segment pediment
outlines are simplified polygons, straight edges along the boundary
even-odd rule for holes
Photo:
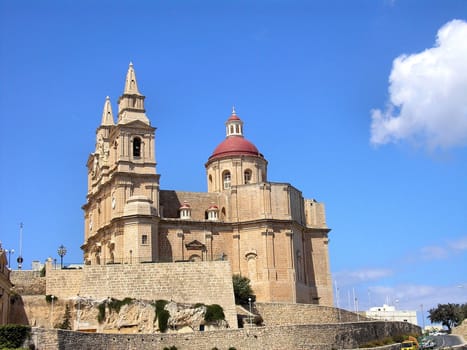
[[[144,122],[140,120],[133,120],[123,124],[119,123],[118,125],[122,126],[123,127],[128,127],[132,128],[141,129],[154,130],[155,128]]]
[[[202,243],[197,240],[194,240],[190,242],[185,244],[186,249],[189,250],[202,250],[202,251],[206,250],[206,246]]]

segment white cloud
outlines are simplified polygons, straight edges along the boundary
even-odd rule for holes
[[[454,250],[462,252],[463,251],[467,250],[467,236],[463,237],[461,237],[461,238],[455,241],[449,243],[449,247]]]
[[[426,246],[421,248],[421,258],[425,260],[429,260],[442,259],[449,257],[449,252],[445,247],[437,246]]]
[[[377,145],[406,140],[425,146],[429,149],[453,147],[467,145],[467,22],[459,20],[452,20],[439,29],[435,46],[419,53],[399,56],[394,60],[392,70],[389,79],[389,91],[390,99],[385,110],[376,109],[371,111],[371,143]]]
[[[337,282],[339,286],[344,286],[358,284],[358,283],[376,280],[387,277],[393,274],[393,270],[387,269],[370,268],[366,269],[363,269],[351,271],[341,271],[334,274],[334,277]]]
[[[447,259],[453,257],[458,254],[462,254],[463,252],[467,250],[467,235],[458,239],[454,240],[447,241],[438,245],[434,246],[425,246],[420,249],[420,257],[425,260],[434,260]]]

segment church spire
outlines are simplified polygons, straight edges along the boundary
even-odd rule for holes
[[[106,99],[103,110],[101,125],[102,126],[109,126],[114,125],[114,122],[112,110],[109,96],[107,96]]]
[[[124,94],[136,94],[140,95],[140,93],[137,86],[136,77],[134,69],[133,64],[134,63],[130,62],[126,77],[124,92]]]
[[[144,102],[145,97],[139,91],[137,86],[135,70],[134,71],[133,63],[130,62],[126,77],[124,90],[118,101],[118,106],[119,110],[118,115],[118,124],[126,124],[137,120],[142,122],[150,126],[149,120],[145,113]]]

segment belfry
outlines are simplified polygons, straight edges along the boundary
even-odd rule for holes
[[[87,162],[88,176],[87,202],[83,205],[85,222],[83,251],[85,263],[89,265],[158,263],[163,262],[228,260],[233,273],[248,277],[258,301],[308,303],[332,306],[333,299],[328,250],[328,235],[330,231],[326,224],[324,204],[312,199],[304,199],[300,191],[286,182],[269,182],[267,174],[268,162],[255,145],[244,137],[244,124],[234,108],[225,123],[226,137],[214,150],[206,161],[207,192],[185,192],[174,190],[161,190],[159,185],[160,175],[156,172],[155,131],[144,109],[145,96],[140,93],[133,64],[130,63],[122,96],[118,100],[118,115],[115,123],[109,96],[105,101],[101,122],[96,132],[96,145]]]

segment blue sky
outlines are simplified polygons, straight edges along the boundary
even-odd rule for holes
[[[325,202],[331,241],[329,246],[333,278],[338,288],[340,306],[353,309],[353,290],[357,296],[360,310],[388,302],[404,309],[426,310],[443,302],[467,303],[467,32],[467,2],[463,0],[273,1],[10,1],[0,0],[0,160],[1,164],[0,237],[4,248],[19,250],[19,222],[24,223],[22,248],[25,268],[29,269],[32,261],[58,257],[56,252],[60,243],[69,248],[64,263],[82,262],[83,214],[81,207],[86,201],[86,158],[94,149],[95,137],[106,95],[110,96],[115,111],[130,60],[134,63],[140,90],[146,97],[146,110],[156,131],[156,152],[162,189],[206,191],[204,163],[224,136],[224,125],[233,104],[245,124],[245,136],[256,145],[269,161],[269,181],[292,183],[306,197]]]

